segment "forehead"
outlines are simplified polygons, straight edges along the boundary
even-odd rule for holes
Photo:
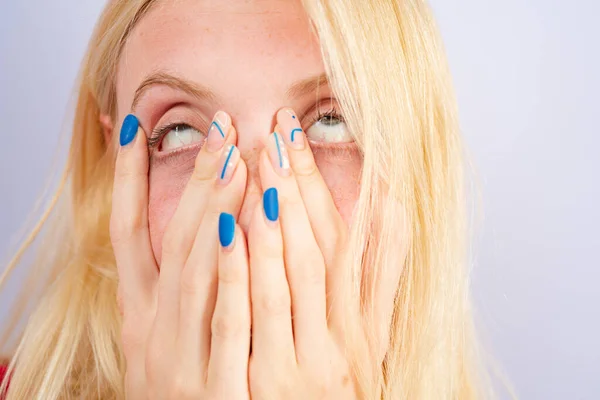
[[[316,37],[312,32],[309,21],[299,0],[231,0],[223,1],[201,0],[160,1],[144,16],[132,32],[125,46],[119,65],[117,85],[119,92],[123,92],[120,100],[130,104],[137,86],[147,76],[156,71],[165,71],[208,86],[224,99],[241,94],[255,96],[259,91],[262,96],[283,93],[294,81],[321,74],[324,70]]]

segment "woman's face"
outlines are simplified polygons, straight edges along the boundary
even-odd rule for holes
[[[251,211],[263,193],[258,176],[257,160],[265,138],[273,131],[276,112],[283,107],[292,107],[298,115],[315,154],[316,161],[343,218],[349,222],[357,198],[361,157],[342,121],[336,119],[339,108],[324,77],[324,68],[317,39],[312,33],[310,24],[299,1],[285,0],[232,0],[226,1],[183,0],[175,2],[160,2],[140,21],[130,36],[121,56],[117,80],[117,97],[119,122],[130,112],[135,113],[153,145],[150,173],[149,221],[153,248],[159,263],[163,234],[194,167],[194,161],[216,110],[223,110],[230,114],[238,133],[238,147],[248,168],[246,194],[239,218],[240,225],[247,231]]]

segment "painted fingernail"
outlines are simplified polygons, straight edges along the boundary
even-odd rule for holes
[[[281,135],[275,132],[269,136],[268,141],[268,154],[274,168],[277,172],[281,176],[285,177],[290,175],[290,166],[289,159],[286,147]]]
[[[126,146],[132,142],[136,135],[139,128],[139,121],[134,115],[130,114],[126,116],[123,122],[120,133],[120,146]]]
[[[263,199],[263,206],[265,214],[268,220],[274,222],[278,220],[279,215],[279,211],[278,192],[276,188],[270,188],[264,192]]]
[[[222,161],[221,164],[221,168],[219,172],[219,182],[224,185],[229,183],[235,171],[240,158],[240,153],[236,146],[232,145],[228,145],[221,157]]]
[[[215,115],[209,129],[207,136],[207,149],[211,152],[215,152],[221,149],[225,143],[228,131],[229,131],[231,123],[231,119],[229,115],[222,111],[218,111]]]
[[[291,108],[285,108],[278,113],[278,124],[287,143],[290,147],[296,150],[301,150],[305,148],[304,132],[302,129],[300,122],[295,113]]]
[[[233,243],[235,235],[235,219],[232,214],[225,213],[221,213],[219,219],[219,238],[221,246],[225,248],[230,246]]]

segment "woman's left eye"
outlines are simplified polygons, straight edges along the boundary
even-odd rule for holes
[[[204,136],[202,133],[188,125],[184,124],[180,124],[168,129],[162,140],[161,147],[161,151],[169,151],[195,143],[203,140]]]
[[[341,117],[334,114],[325,114],[318,119],[307,129],[306,134],[308,139],[315,142],[334,143],[350,143],[354,141],[347,127],[347,125]]]

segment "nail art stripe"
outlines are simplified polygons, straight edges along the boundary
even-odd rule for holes
[[[221,171],[220,179],[224,179],[227,168],[230,160],[232,156],[234,149],[235,151],[235,146],[231,145],[231,147],[228,154],[225,162],[223,166],[222,173]]]
[[[278,135],[275,131],[274,133],[274,137],[276,144],[278,154],[279,164],[280,167],[283,168],[283,162],[281,149],[280,144],[278,139]]]
[[[295,134],[297,132],[302,132],[302,129],[298,128],[296,128],[292,130],[291,135],[291,141],[294,142]]]
[[[223,138],[225,137],[224,133],[222,129],[216,121],[213,121],[211,125],[212,128],[213,124],[219,131],[220,133]]]

